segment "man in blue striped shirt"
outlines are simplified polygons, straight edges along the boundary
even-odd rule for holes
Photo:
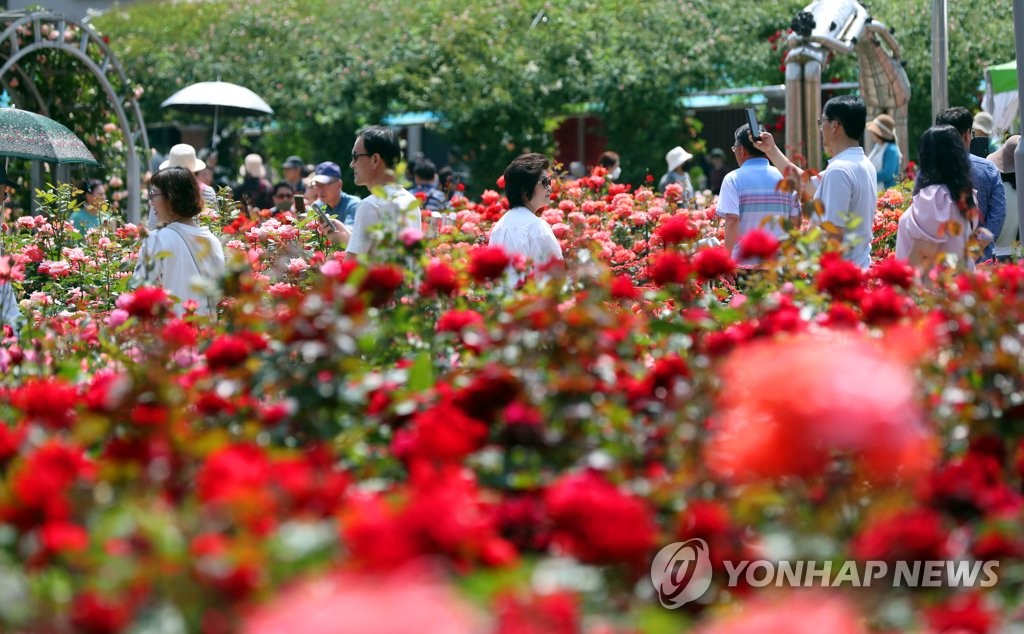
[[[798,223],[800,218],[800,206],[795,192],[780,191],[778,186],[783,177],[779,170],[771,165],[763,152],[755,147],[750,137],[750,126],[746,123],[735,131],[732,149],[740,168],[725,175],[717,207],[717,215],[725,219],[725,246],[740,266],[755,267],[760,263],[755,259],[741,259],[739,253],[739,243],[743,236],[755,229],[762,229],[773,234],[778,238],[784,238],[788,225]]]

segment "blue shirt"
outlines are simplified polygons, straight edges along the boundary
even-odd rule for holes
[[[994,163],[988,160],[969,154],[970,166],[970,178],[972,186],[977,192],[977,203],[982,215],[982,225],[992,232],[993,236],[999,236],[1006,217],[1006,200],[999,172]],[[982,259],[992,259],[994,245],[990,243],[985,249]]]
[[[342,191],[341,193],[338,204],[333,208],[325,203],[323,203],[327,213],[336,217],[345,225],[353,225],[355,221],[356,211],[361,201],[359,197],[348,194]]]
[[[772,233],[778,238],[786,237],[785,222],[788,218],[800,215],[799,203],[794,192],[783,192],[777,188],[783,177],[779,170],[769,164],[767,158],[748,158],[738,169],[728,173],[723,181],[716,214],[721,217],[732,215],[739,216],[739,238],[756,229],[763,229]],[[755,265],[757,260],[739,261],[739,242],[730,255],[743,265]]]

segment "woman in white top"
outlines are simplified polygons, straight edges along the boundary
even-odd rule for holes
[[[194,218],[203,210],[200,191],[194,175],[182,167],[170,167],[159,171],[152,177],[149,197],[158,221],[158,228],[147,237],[140,251],[134,277],[135,285],[159,285],[178,300],[173,311],[179,316],[185,312],[184,303],[190,300],[196,303],[196,314],[215,315],[216,290],[225,269],[223,250],[219,240],[206,228],[196,224]]]
[[[984,228],[979,230],[979,212],[975,202],[970,180],[970,166],[966,150],[956,129],[948,125],[936,125],[925,131],[918,145],[920,170],[914,186],[912,203],[899,220],[895,253],[896,257],[909,263],[923,272],[927,272],[941,259],[948,255],[955,256],[958,267],[974,270],[974,256],[968,253],[970,240],[974,238],[984,246],[992,237]]]
[[[505,190],[511,209],[502,216],[492,229],[489,240],[490,246],[500,246],[509,254],[521,254],[534,266],[542,266],[553,260],[563,261],[563,256],[560,245],[550,225],[535,214],[550,201],[551,179],[548,169],[551,163],[544,155],[529,152],[514,159],[504,172]]]

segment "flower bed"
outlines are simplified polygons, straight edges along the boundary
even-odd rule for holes
[[[230,271],[217,324],[172,318],[161,290],[126,290],[140,231],[128,225],[79,237],[59,221],[66,191],[44,201],[53,215],[16,221],[0,274],[23,290],[24,328],[3,341],[0,456],[0,623],[14,631],[297,631],[592,632],[995,631],[1021,608],[1021,368],[1024,268],[1010,265],[966,274],[941,271],[926,291],[906,266],[886,256],[866,273],[819,249],[816,231],[778,245],[758,235],[744,246],[775,258],[769,270],[737,291],[729,254],[697,243],[721,232],[711,209],[678,209],[677,196],[609,184],[599,175],[558,185],[545,216],[562,243],[568,262],[512,293],[503,282],[508,257],[483,246],[488,229],[508,206],[496,192],[456,203],[456,223],[435,237],[408,236],[369,267],[328,249],[306,221],[240,220],[227,208],[204,216],[225,233]],[[919,562],[958,559],[999,562],[993,587],[895,587],[888,576],[867,587],[783,588],[730,572],[740,560],[844,562]],[[653,557],[664,545],[699,538],[706,542],[714,575],[704,596],[675,610],[664,609],[649,579]],[[879,216],[892,217],[903,204],[887,193]]]

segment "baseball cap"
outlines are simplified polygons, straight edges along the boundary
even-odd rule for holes
[[[333,182],[342,178],[341,170],[337,163],[327,161],[320,163],[316,166],[315,173],[313,180],[318,183],[325,184]]]
[[[282,168],[303,168],[305,164],[300,156],[292,155],[287,158],[282,164]]]

